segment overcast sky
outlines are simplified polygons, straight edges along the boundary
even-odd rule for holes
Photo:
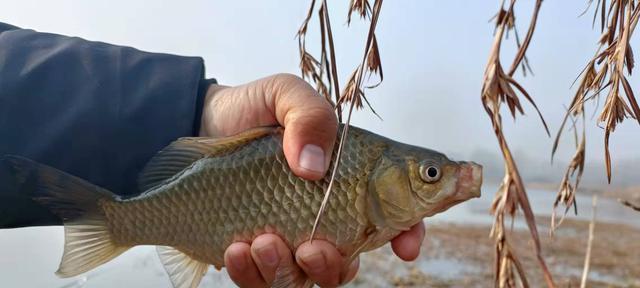
[[[451,154],[457,158],[464,158],[479,150],[498,152],[498,147],[479,97],[483,72],[492,39],[493,26],[488,21],[496,11],[499,1],[385,1],[379,24],[378,37],[386,81],[377,89],[368,92],[371,103],[385,121],[380,120],[367,111],[357,112],[355,124],[398,140],[432,148]],[[309,1],[296,0],[282,1],[122,1],[46,1],[22,0],[18,1],[1,1],[0,20],[23,27],[131,46],[145,50],[205,57],[208,76],[217,78],[222,84],[235,85],[274,73],[287,72],[299,74],[295,33],[305,15]],[[544,1],[537,29],[528,55],[535,74],[521,81],[537,102],[553,133],[557,132],[563,113],[563,106],[569,103],[573,92],[570,85],[584,65],[594,53],[599,32],[591,29],[591,16],[578,17],[585,7],[585,1]],[[358,20],[347,30],[346,17],[348,1],[329,1],[338,53],[339,69],[343,82],[361,57],[365,27]],[[505,124],[509,141],[515,151],[547,159],[550,153],[552,139],[546,137],[532,107],[524,103],[527,116],[520,118],[516,124],[505,114]],[[620,126],[612,136],[611,145],[614,159],[637,157],[640,126],[631,120]],[[594,119],[589,120],[587,155],[592,160],[603,160],[603,133]],[[523,35],[531,12],[530,1],[523,1],[516,14]],[[570,141],[564,141],[559,160],[567,160],[572,152]],[[309,46],[316,47],[317,25],[312,25]],[[510,64],[513,49],[505,49],[504,63]],[[637,90],[640,82],[636,77],[630,77],[631,85]],[[593,107],[589,105],[588,115],[592,115]]]

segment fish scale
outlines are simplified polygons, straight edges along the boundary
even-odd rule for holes
[[[199,160],[173,182],[148,193],[149,197],[132,199],[122,202],[106,203],[103,207],[116,242],[122,245],[130,245],[141,243],[179,247],[189,251],[199,251],[198,255],[191,255],[196,259],[222,267],[224,251],[233,241],[251,242],[257,235],[267,232],[278,233],[292,249],[307,240],[328,183],[328,178],[318,181],[308,181],[294,176],[288,168],[279,139],[275,137],[265,137],[242,148],[230,155]],[[334,242],[347,254],[354,251],[347,251],[365,240],[364,232],[370,224],[363,212],[363,195],[355,195],[352,191],[359,181],[365,181],[371,169],[372,158],[376,156],[371,149],[365,149],[356,141],[350,141],[344,148],[343,160],[327,210],[318,230],[318,238]],[[157,216],[158,206],[167,213]],[[208,232],[211,237],[202,237],[204,231]],[[184,211],[174,207],[188,207]],[[358,166],[365,169],[351,169]]]

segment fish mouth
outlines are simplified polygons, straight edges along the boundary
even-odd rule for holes
[[[457,163],[461,166],[458,171],[458,180],[456,186],[456,197],[464,200],[474,198],[479,198],[481,195],[481,187],[483,178],[482,173],[482,166],[474,162],[468,162],[462,161]]]

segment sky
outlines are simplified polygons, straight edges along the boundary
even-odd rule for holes
[[[355,113],[354,124],[397,140],[442,151],[457,159],[465,159],[478,152],[500,153],[488,118],[481,105],[480,94],[483,73],[492,40],[493,24],[488,21],[496,12],[499,1],[415,1],[384,1],[377,32],[385,78],[383,84],[376,89],[367,91],[368,98],[383,120],[366,110]],[[280,72],[300,74],[295,34],[307,11],[309,1],[294,0],[284,1],[122,1],[37,1],[33,0],[13,1],[1,0],[0,20],[17,26],[139,48],[143,50],[204,57],[207,76],[216,78],[224,85],[237,85]],[[536,76],[517,77],[535,99],[549,125],[553,136],[557,132],[565,109],[574,93],[571,84],[595,51],[599,33],[591,27],[591,14],[578,18],[588,1],[544,1],[528,57]],[[362,56],[366,26],[357,19],[347,28],[346,15],[349,1],[328,1],[337,48],[338,70],[343,83]],[[507,138],[517,157],[549,159],[553,139],[547,137],[532,107],[523,102],[527,115],[514,122],[504,109],[504,119]],[[637,157],[640,126],[631,119],[618,127],[610,139],[613,161]],[[588,119],[587,158],[592,162],[601,162],[604,157],[602,129],[598,128],[596,118]],[[528,23],[533,1],[523,1],[516,9],[517,21],[523,34]],[[572,138],[565,138],[561,145],[558,160],[565,163],[573,153]],[[318,45],[318,25],[313,22],[307,44],[313,51]],[[512,61],[514,42],[506,42],[502,61],[506,67]],[[630,77],[631,85],[636,88],[640,82],[636,77]],[[588,116],[592,115],[594,106],[588,105]]]

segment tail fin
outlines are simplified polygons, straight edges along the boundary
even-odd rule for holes
[[[48,208],[64,222],[65,232],[65,244],[63,256],[58,270],[56,274],[60,277],[72,277],[88,271],[114,258],[130,248],[116,245],[113,240],[106,222],[106,218],[100,205],[101,201],[114,201],[117,197],[108,191],[79,178],[72,176],[54,168],[46,166],[18,156],[4,156],[1,161],[13,169],[14,174],[20,184],[30,186],[30,195],[32,199]]]

